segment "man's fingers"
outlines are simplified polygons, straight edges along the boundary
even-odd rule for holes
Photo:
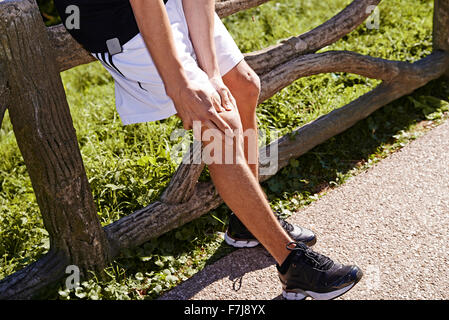
[[[183,127],[185,130],[189,130],[192,129],[192,119],[188,116],[184,115],[186,114],[180,115],[182,114],[177,113],[176,116],[181,119],[183,126]]]
[[[232,135],[232,129],[228,123],[218,114],[217,114],[211,118],[211,120],[218,128],[224,135]]]
[[[232,101],[230,97],[231,95],[229,91],[225,89],[221,89],[219,93],[220,93],[222,104],[222,105],[226,110],[227,111],[231,111],[233,106]]]
[[[189,130],[192,129],[192,126],[185,122],[183,122],[183,127],[185,130]]]
[[[208,129],[214,130],[220,133],[221,134],[222,134],[222,130],[220,130],[220,129],[213,121],[209,120],[205,120],[202,122],[202,126],[203,125]]]
[[[182,119],[184,129],[187,130],[193,129],[192,128],[192,119],[191,121],[190,117],[184,117],[186,118]]]
[[[234,108],[237,110],[237,103],[235,99],[231,93],[229,92],[228,91],[230,98],[230,99]]]
[[[227,110],[222,107],[222,99],[220,95],[216,92],[215,91],[211,98],[212,102],[213,105],[215,109],[218,113],[226,111]]]

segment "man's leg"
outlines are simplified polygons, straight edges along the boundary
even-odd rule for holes
[[[246,159],[250,161],[249,166],[258,182],[259,174],[259,162],[258,164],[259,151],[257,142],[258,136],[258,132],[256,112],[260,91],[260,80],[258,76],[246,62],[244,59],[239,64],[223,76],[223,81],[229,89],[236,100],[240,116],[243,129],[247,136],[245,140],[244,150]],[[251,161],[250,154],[254,156],[256,161]]]
[[[293,241],[291,238],[281,226],[272,211],[263,191],[250,168],[246,162],[241,136],[236,136],[233,142],[234,145],[232,157],[232,162],[227,161],[225,150],[229,152],[223,139],[210,139],[213,141],[203,141],[205,146],[214,150],[222,150],[222,160],[215,163],[209,163],[208,165],[212,180],[218,192],[224,201],[240,220],[258,240],[263,245],[279,264],[282,264],[290,252],[287,248],[288,244]],[[242,126],[239,114],[237,110],[219,113],[222,117],[231,127],[236,133],[242,134]],[[203,136],[207,129],[203,127]]]
[[[260,93],[260,80],[258,76],[246,62],[243,60],[222,77],[225,84],[229,89],[236,100],[245,136],[244,147],[245,156],[248,162],[250,168],[257,181],[259,181],[259,163],[258,132],[256,112]],[[230,245],[236,247],[253,247],[259,244],[254,238],[241,224],[242,223],[231,214],[228,229],[225,235],[226,242]],[[297,226],[291,224],[282,219],[281,225],[295,241],[303,242],[310,246],[316,244],[316,237],[313,231]]]

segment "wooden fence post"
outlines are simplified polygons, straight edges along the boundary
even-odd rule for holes
[[[81,156],[66,96],[44,24],[35,0],[7,0],[0,2],[0,65],[5,66],[10,91],[8,108],[16,139],[27,167],[45,225],[50,237],[50,250],[45,257],[24,269],[0,281],[0,298],[18,299],[31,298],[40,288],[44,288],[62,277],[68,264],[78,266],[82,275],[86,275],[87,270],[101,271],[109,262],[110,254],[109,244],[98,217]]]
[[[434,5],[434,15],[433,38],[433,46],[434,50],[443,50],[449,53],[449,0],[435,0]],[[449,69],[445,74],[446,77],[449,77]]]
[[[6,70],[5,66],[0,62],[0,130],[2,125],[4,115],[7,108],[7,104],[9,96],[9,88],[7,82],[6,74],[5,70]]]

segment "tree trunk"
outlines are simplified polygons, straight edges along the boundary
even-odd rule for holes
[[[443,50],[449,53],[449,0],[435,0],[434,5],[434,16],[433,39],[433,44],[434,50]],[[449,69],[445,74],[446,77],[449,77]]]
[[[3,121],[4,115],[6,111],[6,104],[0,104],[0,128],[1,130],[1,126]]]
[[[260,5],[271,0],[216,0],[216,6],[215,4],[217,14],[222,18],[233,14],[240,11],[249,9]]]
[[[101,271],[109,261],[110,256],[108,241],[99,221],[78,145],[77,139],[65,93],[55,60],[54,53],[49,42],[46,29],[35,1],[31,0],[0,1],[0,62],[6,69],[10,91],[8,108],[16,139],[26,164],[41,212],[45,227],[49,233],[51,249],[49,255],[58,261],[52,260],[50,266],[41,262],[34,265],[34,270],[54,273],[45,275],[45,280],[59,280],[65,269],[67,263],[79,266],[82,275],[86,275],[88,270]],[[40,287],[50,285],[44,281],[33,281],[27,275],[17,278],[15,273],[13,281],[8,277],[0,282],[0,293],[11,298],[30,298],[28,294],[32,289],[23,291],[24,287],[29,288],[30,284]]]
[[[201,158],[202,147],[201,142],[196,141],[190,145],[189,149],[184,157],[182,162],[175,173],[173,177],[172,177],[168,186],[164,191],[161,197],[161,201],[170,204],[184,203],[190,199],[195,189],[198,180],[205,166]]]
[[[8,99],[9,97],[9,89],[7,85],[6,74],[5,69],[0,63],[0,130],[2,125],[2,124],[5,112],[6,112]]]

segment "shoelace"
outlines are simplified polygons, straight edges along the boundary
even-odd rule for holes
[[[290,232],[294,230],[294,229],[293,225],[289,223],[284,219],[280,217],[280,212],[278,211],[276,211],[275,214],[280,224],[286,231]]]
[[[308,248],[305,244],[296,242],[292,242],[287,245],[287,249],[291,251],[295,251],[297,250],[302,252],[304,254],[300,257],[308,264],[317,269],[322,270],[327,270],[332,267],[334,263],[331,259]],[[291,248],[294,243],[295,247]]]
[[[285,220],[278,217],[279,222],[282,227],[287,231],[289,232],[293,231],[294,228],[292,224],[289,223]]]

